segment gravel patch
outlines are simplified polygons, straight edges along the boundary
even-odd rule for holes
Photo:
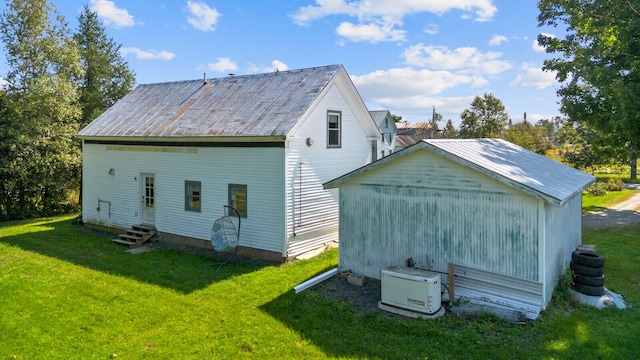
[[[582,216],[582,229],[597,229],[607,227],[626,226],[640,224],[640,191],[629,199],[610,208],[604,210],[585,213]]]

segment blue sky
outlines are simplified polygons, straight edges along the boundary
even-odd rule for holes
[[[100,0],[74,1],[52,1],[74,31],[77,26],[77,16],[85,3],[98,14],[111,38],[122,45],[123,55],[136,74],[137,84],[202,78],[206,72],[208,78],[292,69],[334,64],[343,64],[370,110],[387,109],[409,121],[425,121],[431,118],[432,108],[458,125],[461,112],[468,107],[475,96],[490,92],[502,101],[514,122],[521,122],[525,111],[529,122],[560,115],[556,92],[558,85],[553,74],[541,71],[542,61],[550,56],[537,46],[536,39],[539,32],[560,36],[559,29],[537,27],[537,0],[288,0]]]

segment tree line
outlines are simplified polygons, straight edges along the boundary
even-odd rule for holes
[[[431,120],[420,124],[411,134],[415,141],[427,138],[460,138],[464,139],[479,138],[501,138],[537,153],[550,156],[574,167],[588,171],[592,171],[599,165],[629,164],[628,146],[617,147],[611,143],[609,134],[604,134],[585,122],[577,121],[562,117],[549,118],[531,122],[525,121],[517,123],[512,122],[502,102],[491,93],[486,93],[481,96],[476,96],[467,109],[460,114],[461,122],[457,129],[451,119],[447,120],[443,128],[439,127],[443,119],[441,114],[434,112]],[[398,122],[402,120],[402,116],[393,116]]]
[[[7,69],[0,91],[0,221],[52,215],[77,209],[81,180],[81,147],[74,135],[82,128],[130,90],[135,83],[135,75],[119,53],[120,45],[108,37],[96,14],[85,5],[78,18],[78,28],[72,31],[53,3],[43,0],[6,0],[6,9],[0,17],[0,36],[6,57]],[[549,119],[536,122],[512,124],[501,102],[491,94],[476,97],[461,115],[462,122],[458,130],[449,119],[441,131],[432,127],[429,132],[448,137],[501,137],[542,154],[550,146],[562,144],[561,154],[566,162],[585,169],[608,161],[631,165],[631,179],[636,179],[636,166],[640,143],[640,9],[637,1],[621,0],[539,0],[538,26],[561,26],[564,37],[539,34],[538,41],[553,58],[546,60],[542,69],[555,72],[559,83],[560,109],[565,118]],[[437,124],[443,117],[434,111],[432,123]]]
[[[0,21],[0,36],[6,55],[7,73],[2,75],[4,82],[0,94],[0,221],[48,216],[77,210],[81,179],[81,145],[75,134],[131,89],[135,82],[135,75],[119,52],[121,46],[107,36],[103,25],[96,13],[85,6],[78,18],[78,29],[71,31],[66,21],[58,12],[54,4],[44,0],[8,0]]]

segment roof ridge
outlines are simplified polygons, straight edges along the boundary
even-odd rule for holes
[[[270,72],[263,72],[259,73],[238,75],[234,74],[230,74],[226,76],[210,78],[206,78],[206,82],[220,81],[224,79],[249,77],[268,76],[277,74],[298,73],[306,71],[336,67],[336,70],[340,68],[343,64],[332,64],[328,65],[318,66],[305,68],[284,70],[278,70]],[[166,81],[150,83],[138,84],[138,86],[144,86],[161,85],[182,83],[201,82],[205,79],[191,79],[170,81]]]

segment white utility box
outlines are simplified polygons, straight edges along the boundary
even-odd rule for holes
[[[381,303],[392,306],[413,311],[429,314],[433,314],[439,311],[441,307],[441,281],[439,273],[418,269],[398,266],[394,266],[381,270]]]

